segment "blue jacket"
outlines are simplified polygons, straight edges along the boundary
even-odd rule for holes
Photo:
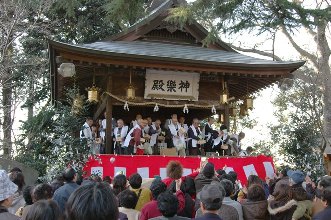
[[[57,203],[61,211],[64,212],[65,208],[65,205],[68,200],[70,196],[79,186],[77,183],[73,182],[68,182],[70,183],[66,183],[62,186],[56,190],[53,196],[53,200]]]
[[[313,218],[313,220],[330,220],[331,216],[331,206],[329,206],[327,207],[323,210],[315,215]]]

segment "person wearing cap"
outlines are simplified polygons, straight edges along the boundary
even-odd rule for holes
[[[18,189],[18,186],[12,182],[9,178],[7,174],[4,170],[0,170],[0,220],[17,220],[21,219],[17,216],[8,212],[8,208],[12,205],[14,195]]]
[[[205,185],[210,184],[213,180],[218,181],[220,180],[216,177],[215,172],[214,164],[209,162],[202,168],[202,172],[200,172],[197,176],[194,181],[195,182],[195,186],[196,190],[197,193],[201,191],[201,190]]]
[[[59,188],[54,192],[53,199],[58,205],[61,211],[63,212],[65,208],[65,204],[66,204],[70,196],[79,186],[76,182],[77,180],[77,176],[76,171],[72,168],[68,168],[64,171],[63,175],[65,182],[65,184]]]
[[[226,192],[223,186],[220,182],[216,181],[212,181],[210,185],[214,185],[218,187],[222,195],[223,195],[222,204],[221,208],[217,211],[217,215],[221,217],[222,220],[239,220],[239,216],[238,212],[235,207],[225,204],[224,204],[226,193]],[[197,209],[195,218],[198,218],[203,216],[203,213],[201,207]],[[196,200],[199,204],[200,206],[201,202],[201,191],[197,196],[197,200]]]
[[[289,177],[289,183],[291,187],[293,195],[293,199],[298,202],[297,203],[297,207],[293,214],[292,219],[296,220],[300,219],[304,217],[310,218],[312,214],[312,201],[309,200],[307,193],[303,186],[305,184],[303,184],[305,180],[305,175],[300,171],[296,171],[290,170],[286,173]]]
[[[221,218],[218,214],[218,211],[221,207],[224,196],[217,185],[215,184],[208,184],[210,185],[205,185],[202,189],[199,195],[200,199],[200,207],[203,214],[201,217],[195,218],[198,220],[205,220],[210,219],[221,220]]]

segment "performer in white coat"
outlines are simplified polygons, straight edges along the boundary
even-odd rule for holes
[[[194,118],[191,125],[188,130],[188,144],[189,154],[192,155],[198,155],[198,148],[199,150],[198,142],[201,138],[201,132],[199,128],[200,123],[198,119],[196,118]]]
[[[162,130],[160,124],[161,126],[161,122],[158,118],[150,127],[149,132],[150,132],[149,134],[151,138],[150,139],[150,144],[149,142],[151,149],[152,147],[152,153],[153,155],[157,155],[159,154],[158,143],[158,137],[160,133],[161,135]]]
[[[121,155],[125,154],[125,149],[123,146],[125,138],[128,132],[128,126],[126,126],[125,127],[124,122],[122,119],[118,119],[120,120],[117,120],[117,127],[115,127],[113,137],[114,144],[114,148],[115,154],[121,154]]]
[[[85,122],[80,131],[80,138],[86,140],[87,144],[87,145],[90,149],[93,154],[92,149],[93,137],[91,127],[93,124],[93,119],[91,117],[87,117]]]
[[[168,127],[171,133],[172,137],[173,145],[176,147],[178,155],[180,156],[184,156],[186,155],[185,151],[186,147],[185,140],[185,129],[180,127],[180,126],[178,123],[177,118],[173,118],[171,124],[168,125]]]

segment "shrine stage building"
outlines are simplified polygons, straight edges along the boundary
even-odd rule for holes
[[[163,121],[174,113],[183,114],[189,124],[194,117],[202,119],[212,115],[212,110],[224,115],[224,123],[229,126],[229,103],[240,100],[282,79],[292,77],[292,73],[303,65],[304,61],[275,61],[255,58],[237,52],[221,40],[211,43],[207,46],[202,43],[208,34],[207,30],[196,21],[190,22],[182,27],[166,21],[170,9],[186,3],[185,1],[175,0],[167,0],[153,4],[149,15],[124,31],[101,41],[87,44],[69,44],[49,39],[49,51],[52,97],[53,102],[64,100],[64,89],[74,85],[78,86],[81,93],[87,95],[86,88],[91,87],[93,83],[102,90],[100,100],[93,108],[94,119],[102,118],[102,114],[106,111],[107,129],[111,129],[111,118],[121,118],[127,123],[134,119],[136,114],[140,113],[145,117],[159,118]],[[106,154],[113,153],[111,132],[107,132]],[[220,98],[225,93],[227,97],[227,102],[221,102]],[[183,113],[184,106],[188,108],[189,112]],[[129,108],[130,111],[124,110],[124,106]],[[75,76],[71,76],[74,68]],[[154,112],[156,105],[159,110]]]

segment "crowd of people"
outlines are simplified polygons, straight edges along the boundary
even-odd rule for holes
[[[141,176],[137,173],[133,174],[128,177],[122,174],[111,177],[107,176],[102,179],[98,176],[80,178],[73,168],[67,168],[63,174],[50,183],[44,183],[33,186],[25,186],[24,176],[21,170],[17,168],[11,170],[8,175],[5,170],[0,170],[0,220],[118,220],[125,220],[170,219],[177,220],[192,219],[205,220],[210,219],[221,220],[302,220],[306,219],[321,220],[331,220],[331,176],[321,177],[316,184],[307,176],[303,172],[284,169],[273,179],[267,178],[263,180],[255,175],[250,175],[245,186],[237,178],[237,174],[233,171],[226,173],[224,169],[215,170],[214,165],[207,161],[202,161],[197,171],[187,176],[183,176],[183,166],[177,161],[170,161],[167,166],[167,178],[162,180],[157,176],[153,179],[144,182]]]
[[[230,135],[226,126],[222,124],[217,130],[215,124],[215,119],[210,117],[203,126],[197,117],[193,119],[191,125],[187,124],[183,116],[178,118],[177,114],[171,115],[171,118],[162,123],[159,119],[153,121],[151,117],[144,118],[139,113],[130,125],[126,125],[122,119],[112,119],[112,131],[107,131],[106,119],[101,120],[96,124],[91,117],[87,118],[85,123],[82,127],[80,134],[81,139],[86,139],[93,154],[104,153],[104,146],[107,132],[112,132],[112,140],[115,153],[121,155],[142,155],[146,154],[151,155],[159,155],[161,147],[171,148],[175,148],[177,155],[181,156],[192,155],[204,155],[210,153],[216,154],[219,156],[231,155],[240,156],[247,156],[252,152],[252,148],[248,147],[245,152],[241,150],[241,140],[246,136],[242,131],[238,135],[234,134]]]

